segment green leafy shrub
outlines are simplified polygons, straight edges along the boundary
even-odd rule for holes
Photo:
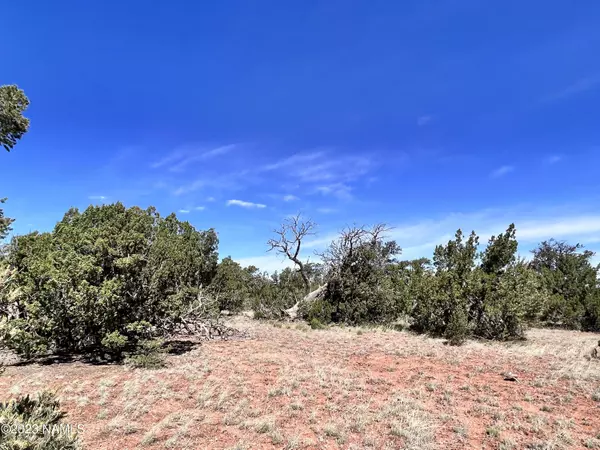
[[[25,359],[29,359],[36,356],[46,354],[48,349],[47,345],[47,341],[37,334],[29,331],[27,321],[23,319],[9,319],[4,317],[0,319],[0,335],[2,338],[2,342],[19,355]]]
[[[301,303],[299,311],[300,316],[310,323],[314,320],[317,320],[319,323],[326,324],[330,323],[331,321],[333,311],[333,307],[328,301],[321,299],[317,299],[307,304]]]
[[[585,312],[582,321],[582,328],[586,330],[598,332],[600,331],[600,288],[596,288],[595,291],[586,297],[584,305]]]
[[[119,203],[113,205],[91,206],[82,213],[75,209],[70,210],[50,233],[33,233],[12,239],[7,261],[15,271],[16,282],[21,292],[10,305],[18,314],[5,316],[0,330],[6,345],[20,354],[28,356],[45,352],[92,352],[97,350],[120,353],[125,340],[134,347],[141,334],[129,325],[145,323],[155,330],[165,332],[177,326],[181,317],[199,297],[202,286],[207,286],[214,276],[217,265],[217,236],[213,230],[199,232],[186,222],[181,222],[172,214],[162,219],[154,209],[127,208]],[[7,302],[3,300],[2,310],[6,310]]]
[[[444,335],[448,340],[451,345],[462,345],[471,334],[467,315],[463,308],[460,307],[453,310],[446,328]]]
[[[249,270],[251,274],[251,279],[248,286],[249,304],[257,319],[278,319],[284,317],[284,311],[298,302],[303,296],[303,282],[300,274],[296,271],[289,268],[284,269],[280,274],[276,272],[270,276],[266,273],[260,273],[256,267],[251,267],[244,270]]]
[[[164,341],[161,339],[146,339],[139,341],[135,351],[126,357],[125,363],[130,366],[135,368],[152,369],[157,369],[165,367],[166,364],[165,357],[167,349],[164,348]]]
[[[317,318],[313,318],[312,320],[311,318],[310,325],[311,329],[316,330],[318,330],[327,328],[325,325],[320,322]]]
[[[478,238],[473,232],[465,242],[461,230],[457,231],[455,238],[445,246],[437,246],[434,255],[435,272],[422,271],[412,278],[410,291],[415,297],[412,313],[413,328],[419,331],[447,337],[451,344],[459,345],[471,336],[498,340],[523,339],[527,323],[536,321],[545,304],[547,295],[540,277],[523,262],[516,259],[517,245],[514,225],[510,225],[506,232],[490,239],[486,248],[480,255],[480,265],[477,264],[477,252]]]
[[[478,284],[479,289],[472,292],[471,313],[474,324],[474,335],[488,339],[502,340],[519,339],[524,338],[527,324],[536,322],[546,298],[546,293],[542,286],[540,278],[521,261],[508,266],[505,271],[499,274],[487,274],[480,270],[473,272],[474,284]]]
[[[266,273],[260,273],[257,268],[252,276],[249,288],[250,302],[250,306],[254,313],[255,319],[280,319],[283,315],[285,309],[291,306],[289,301],[283,296],[281,290],[276,282]]]
[[[243,268],[230,257],[226,257],[218,264],[215,276],[212,280],[210,286],[210,292],[218,299],[220,310],[226,310],[232,312],[238,312],[243,308],[250,295],[249,290],[249,286],[251,282],[252,274],[249,270]]]
[[[118,331],[113,331],[104,337],[101,342],[103,349],[113,357],[119,359],[125,350],[128,344],[128,337],[123,335]]]
[[[2,433],[0,433],[0,448],[10,450],[75,450],[81,448],[75,428],[69,430],[62,421],[65,415],[60,409],[60,405],[54,394],[47,392],[42,392],[35,399],[28,396],[22,397],[6,402],[0,403],[0,426],[2,426]]]
[[[470,308],[470,292],[472,288],[472,273],[476,263],[478,238],[473,232],[465,241],[462,231],[457,230],[454,240],[450,240],[445,246],[440,245],[435,248],[433,260],[434,270],[424,270],[413,277],[410,292],[416,296],[412,311],[413,324],[412,328],[420,332],[427,332],[435,335],[448,337],[455,344],[463,342],[466,336],[470,334],[471,327],[468,312]]]
[[[583,329],[589,331],[600,331],[600,317],[598,307],[598,297],[600,288],[598,284],[598,267],[592,266],[591,262],[594,252],[585,249],[579,244],[571,245],[565,242],[552,240],[542,242],[533,252],[534,257],[529,266],[540,275],[544,286],[550,295],[549,301],[543,311],[541,319],[548,325],[576,329]]]

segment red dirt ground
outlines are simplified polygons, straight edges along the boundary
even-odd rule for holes
[[[446,346],[442,341],[401,332],[352,328],[312,331],[306,327],[260,323],[237,317],[236,325],[249,331],[248,341],[206,342],[186,354],[168,357],[168,368],[154,371],[133,369],[115,365],[96,366],[78,363],[10,367],[0,379],[0,392],[4,399],[49,388],[58,392],[67,415],[66,422],[85,427],[81,437],[86,448],[101,449],[163,448],[190,449],[301,448],[305,449],[364,448],[496,448],[509,449],[600,448],[600,363],[585,357],[598,340],[598,335],[561,331],[531,330],[528,342],[516,345],[487,344],[472,342],[460,348]],[[518,382],[504,381],[505,370],[518,374]]]

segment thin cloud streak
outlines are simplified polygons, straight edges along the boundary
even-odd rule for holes
[[[216,176],[207,174],[196,180],[180,186],[173,191],[173,195],[178,196],[207,188],[222,190],[246,189],[251,185],[259,185],[267,182],[264,172],[271,172],[288,180],[295,180],[298,187],[302,186],[306,188],[305,192],[312,194],[332,195],[344,200],[350,200],[352,188],[349,183],[356,181],[366,174],[375,166],[370,159],[363,156],[344,156],[331,159],[324,159],[325,152],[321,151],[304,154],[297,154],[268,165],[253,168],[251,167],[238,172],[222,173]],[[284,201],[293,201],[295,196],[284,196]]]
[[[516,236],[519,243],[519,252],[522,257],[527,257],[529,251],[542,241],[552,238],[580,243],[584,245],[600,242],[600,214],[573,212],[569,215],[563,211],[557,215],[557,208],[533,209],[525,205],[506,209],[488,209],[466,213],[455,213],[439,218],[393,224],[385,238],[397,240],[402,249],[401,259],[408,260],[423,257],[431,258],[436,245],[448,243],[459,227],[467,236],[473,229],[479,237],[480,249],[484,248],[492,235],[497,235],[504,232],[513,221],[516,226]],[[338,231],[329,229],[316,237],[303,243],[303,248],[307,250],[306,256],[322,250],[339,237]]]
[[[198,148],[189,150],[181,149],[177,150],[168,155],[164,158],[152,164],[151,168],[156,169],[165,166],[171,166],[167,169],[172,172],[179,172],[185,170],[190,164],[228,153],[237,147],[237,144],[228,144],[205,151],[199,152]]]
[[[423,115],[425,116],[420,116],[417,120],[417,125],[419,126],[423,126],[431,122],[433,118],[431,115]]]
[[[237,146],[232,144],[215,148],[197,155],[191,155],[184,158],[176,164],[170,167],[168,171],[175,172],[180,172],[186,169],[190,165],[194,163],[202,161],[220,155],[227,153],[234,149]]]
[[[323,207],[321,208],[317,208],[317,210],[316,211],[323,214],[331,214],[337,212],[337,210],[332,208]]]
[[[555,164],[563,160],[563,157],[559,155],[553,155],[551,156],[550,156],[545,159],[545,163],[550,165]]]
[[[309,184],[320,183],[349,182],[357,179],[369,172],[374,166],[371,160],[365,156],[349,155],[351,156],[342,156],[336,155],[326,159],[327,151],[315,151],[307,153],[298,153],[270,164],[264,166],[258,169],[259,172],[264,171],[277,171],[282,169],[286,169],[285,177],[291,177],[296,179],[301,183]]]
[[[517,237],[525,240],[532,241],[554,237],[557,238],[563,238],[573,236],[579,236],[592,233],[600,233],[600,216],[591,216],[569,217],[558,218],[541,221],[533,221],[525,222],[517,230]]]
[[[516,169],[512,166],[508,165],[504,165],[493,171],[490,175],[493,178],[498,178],[506,175],[514,171]]]
[[[320,158],[326,154],[322,151],[313,151],[315,152],[303,153],[297,153],[289,157],[279,160],[274,163],[269,164],[264,166],[259,170],[263,171],[270,171],[279,169],[291,166],[296,164],[309,162],[314,160]]]
[[[235,172],[221,175],[207,174],[190,183],[181,186],[173,191],[173,195],[177,196],[190,193],[196,191],[206,188],[221,189],[234,189],[242,186],[241,182],[248,171],[242,171],[240,172]]]
[[[353,198],[352,193],[352,188],[344,183],[337,183],[335,184],[320,186],[316,188],[317,192],[327,196],[332,196],[337,198],[341,200],[350,200]]]
[[[543,99],[544,102],[553,102],[568,99],[572,97],[594,89],[600,86],[600,75],[597,75],[592,76],[583,78],[577,81],[571,85],[561,91],[555,93],[548,96]]]
[[[232,200],[228,200],[226,204],[228,206],[238,206],[244,208],[250,209],[254,208],[261,209],[266,208],[266,204],[255,203],[241,200],[233,199]]]
[[[469,234],[473,229],[480,238],[480,244],[484,245],[491,236],[504,232],[511,222],[515,223],[517,240],[524,244],[535,244],[551,238],[577,240],[584,244],[600,241],[600,214],[577,214],[566,216],[549,216],[542,212],[538,212],[539,218],[531,218],[519,211],[494,210],[490,209],[471,213],[460,213],[452,214],[437,220],[428,219],[410,223],[401,223],[392,226],[386,237],[397,241],[403,248],[403,258],[408,256],[405,250],[412,249],[427,249],[432,251],[436,245],[445,243],[454,236],[455,231],[460,228],[464,234]],[[337,232],[330,232],[305,243],[304,248],[321,248],[337,238]],[[431,256],[429,251],[416,256]]]

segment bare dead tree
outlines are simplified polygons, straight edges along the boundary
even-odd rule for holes
[[[286,219],[282,224],[280,229],[273,230],[277,237],[269,240],[266,244],[270,247],[268,251],[275,250],[284,255],[296,265],[304,284],[306,293],[310,292],[310,283],[308,275],[306,272],[305,264],[300,259],[300,251],[303,239],[311,235],[315,235],[316,224],[309,219],[305,220],[301,220],[301,214]]]
[[[358,248],[366,244],[376,245],[381,241],[384,234],[391,230],[386,224],[380,223],[370,228],[355,225],[347,227],[342,230],[338,239],[332,242],[326,250],[316,254],[321,258],[327,269],[330,273],[334,273],[341,268],[344,260],[348,259],[352,259],[353,252]]]
[[[384,265],[390,262],[390,257],[400,252],[400,248],[395,241],[385,242],[384,235],[391,229],[384,224],[378,224],[370,228],[355,225],[342,230],[338,239],[334,240],[324,252],[315,252],[322,260],[328,273],[327,278],[339,278],[347,267],[348,263],[353,264],[360,263],[354,259],[355,252],[359,252],[367,246],[372,249],[377,249],[376,257],[369,261],[370,265]],[[328,282],[308,294],[291,308],[284,311],[290,318],[294,319],[298,316],[300,304],[310,304],[319,299],[323,299],[328,289]]]

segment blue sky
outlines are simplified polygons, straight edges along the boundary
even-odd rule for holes
[[[268,270],[280,267],[280,260],[264,251],[271,231],[287,215],[301,212],[319,224],[319,233],[307,246],[305,256],[327,243],[344,224],[386,222],[408,258],[431,255],[434,245],[448,239],[458,227],[479,232],[483,241],[515,221],[522,253],[550,236],[579,242],[600,251],[600,26],[600,2],[519,1],[483,2],[474,0],[245,2],[39,1],[4,4],[0,41],[0,84],[17,83],[30,97],[31,130],[11,153],[2,153],[1,195],[10,197],[4,211],[16,220],[15,233],[51,229],[69,207],[121,200],[127,205],[156,206],[164,216],[173,211],[199,228],[215,227],[220,234],[220,253]]]

